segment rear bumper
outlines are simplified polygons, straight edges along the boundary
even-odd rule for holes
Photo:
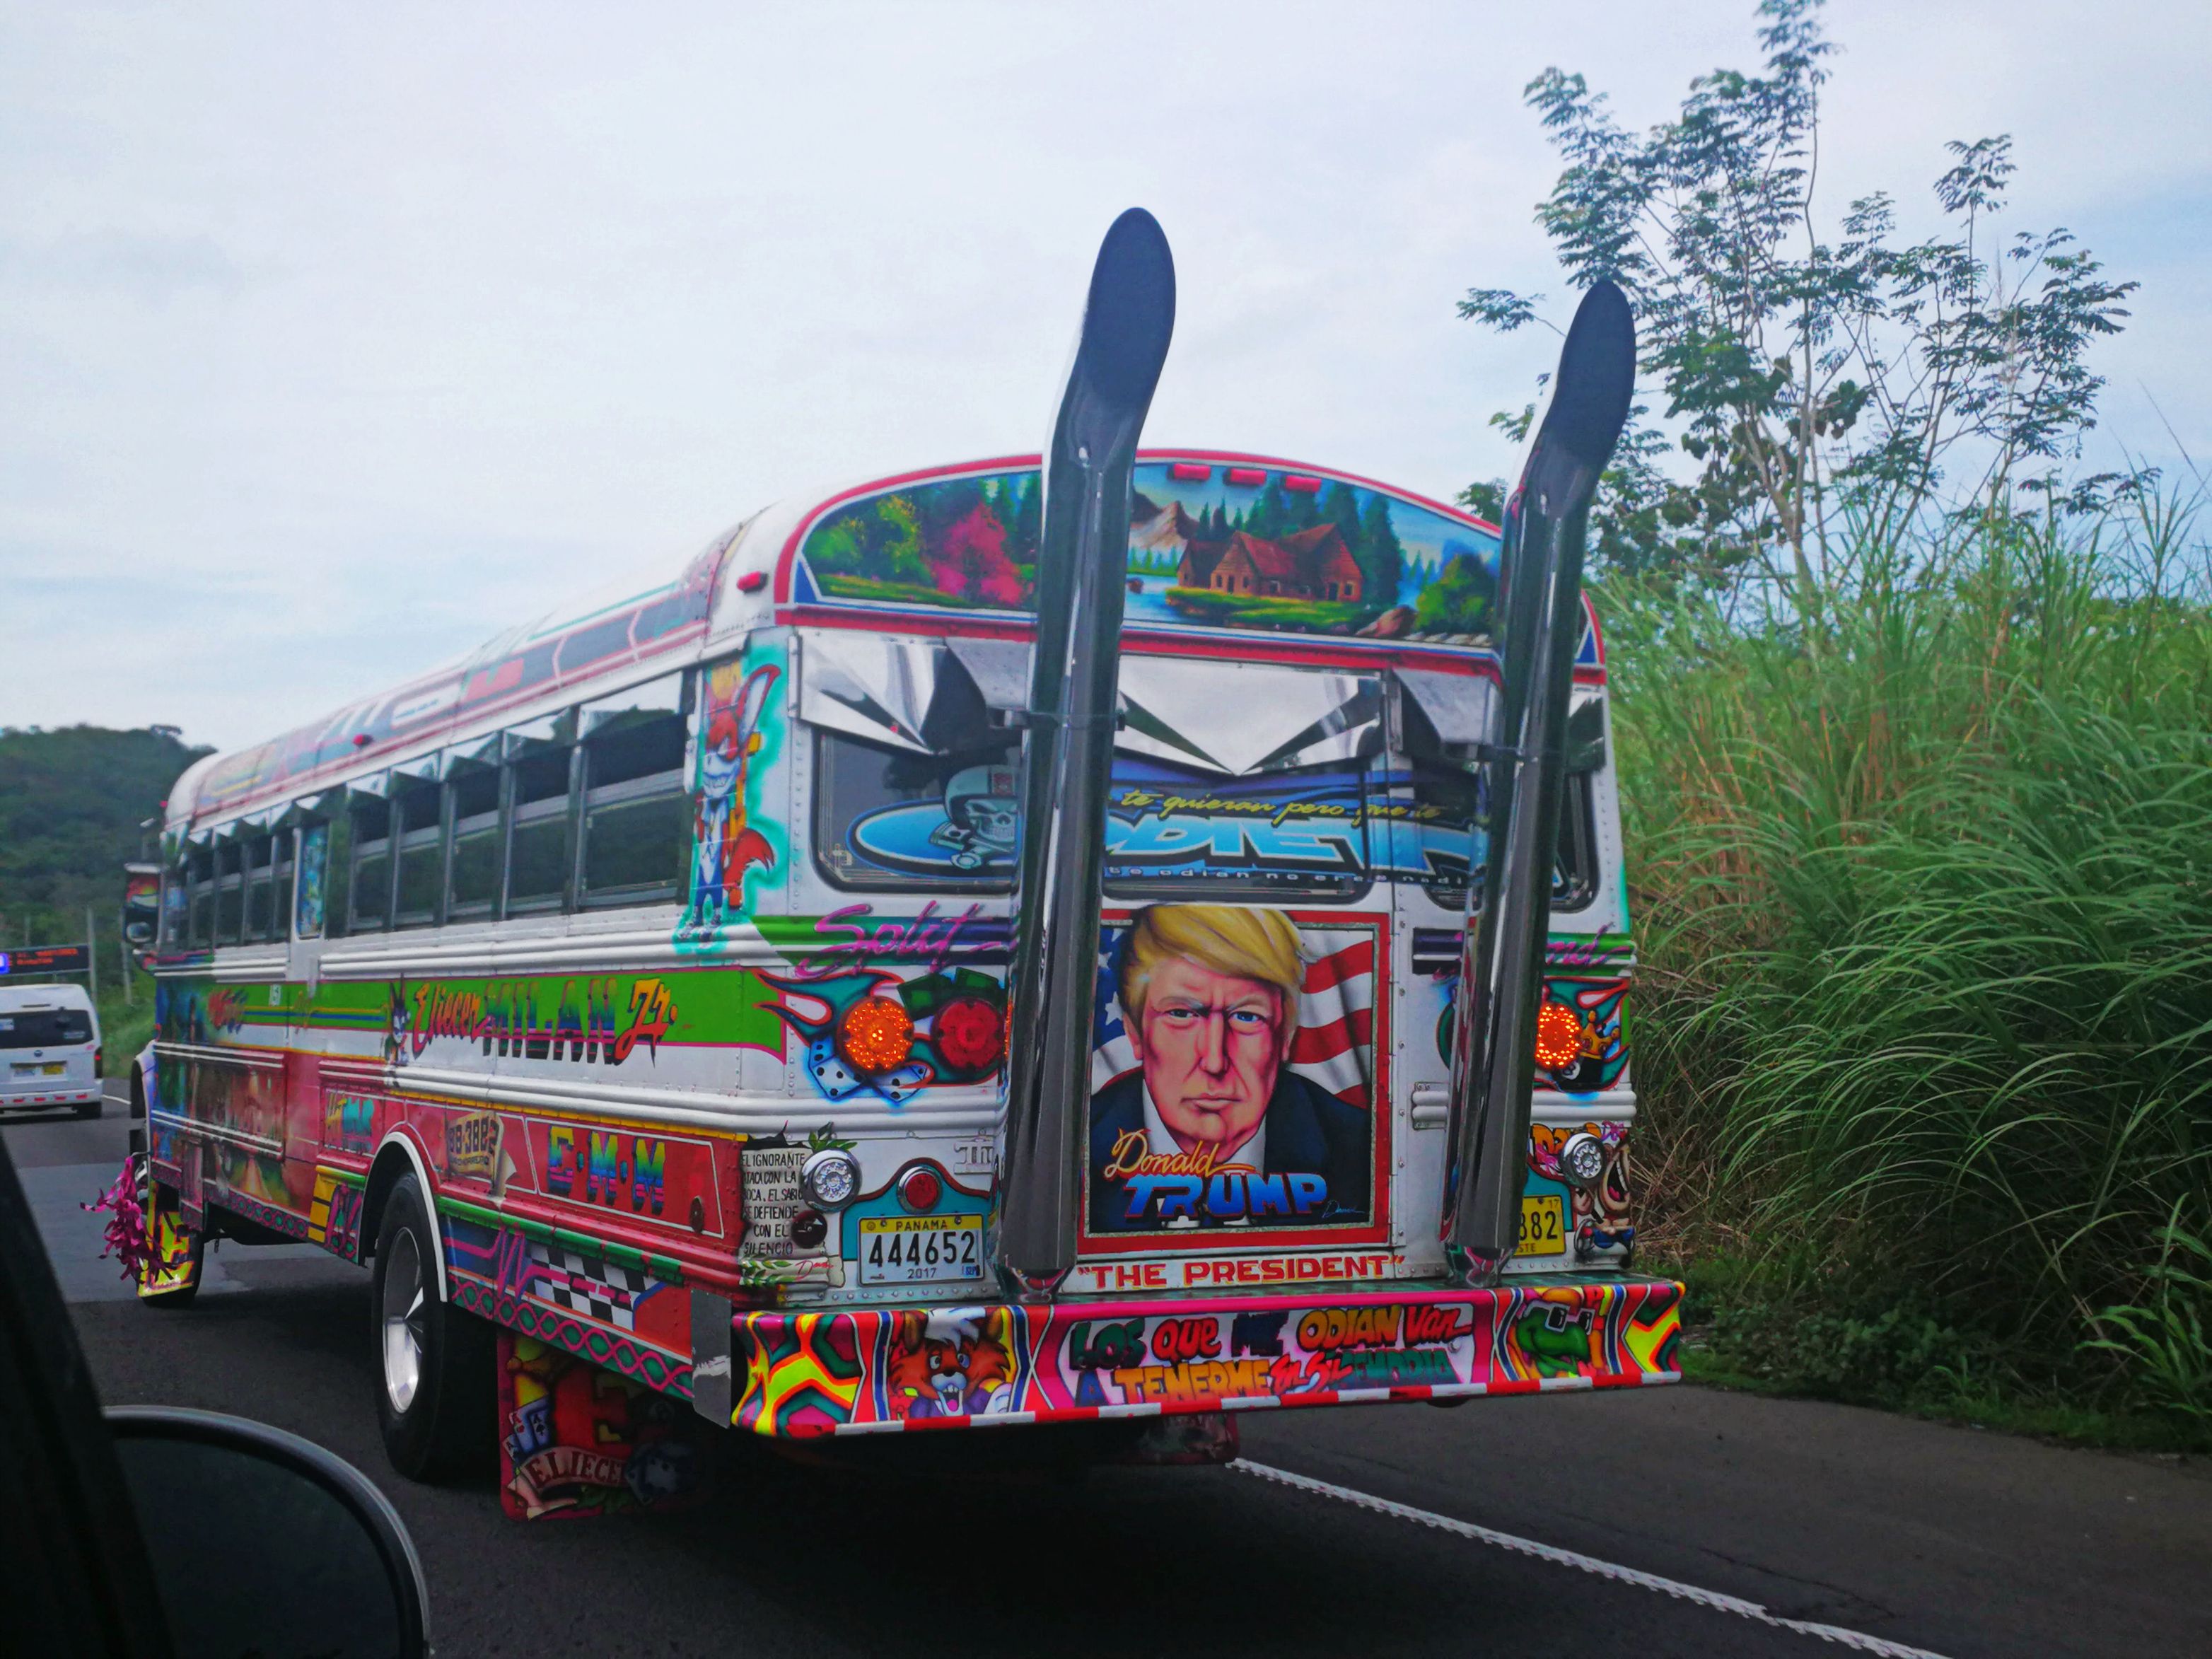
[[[732,1423],[768,1436],[807,1437],[1043,1423],[1187,1413],[1384,1402],[1656,1384],[1679,1380],[1680,1285],[1668,1280],[1617,1278],[1517,1279],[1490,1291],[1419,1286],[1259,1297],[1213,1296],[1150,1299],[738,1314],[733,1322],[738,1389]]]
[[[0,1090],[0,1112],[70,1104],[80,1104],[102,1099],[103,1091],[101,1084],[97,1079],[90,1085],[19,1093],[12,1090]]]

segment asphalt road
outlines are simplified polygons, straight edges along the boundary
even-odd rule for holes
[[[428,1489],[391,1474],[374,1431],[366,1275],[307,1247],[219,1249],[207,1292],[187,1311],[141,1309],[98,1259],[99,1219],[79,1211],[122,1158],[121,1106],[97,1122],[14,1121],[5,1128],[108,1402],[194,1405],[265,1419],[326,1444],[375,1479],[402,1511],[426,1560],[440,1653],[470,1655],[1807,1655],[1837,1650],[1842,1632],[1943,1656],[2212,1655],[2212,1466],[2087,1453],[1814,1403],[1772,1401],[1692,1388],[1246,1417],[1245,1462],[1323,1484],[1322,1492],[1239,1469],[1103,1469],[1077,1483],[1030,1473],[915,1469],[872,1455],[835,1468],[790,1462],[732,1434],[717,1450],[720,1487],[706,1506],[681,1516],[518,1524],[504,1519],[490,1486]],[[1829,1640],[1770,1622],[1776,1618],[1839,1627]]]

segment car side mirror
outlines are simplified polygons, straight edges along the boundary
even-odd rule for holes
[[[331,1655],[331,1659],[416,1659],[430,1655],[426,1589],[419,1560],[398,1513],[373,1484],[352,1466],[307,1440],[264,1425],[218,1413],[170,1407],[118,1407],[104,1413],[143,1537],[178,1659],[210,1659],[249,1653]]]

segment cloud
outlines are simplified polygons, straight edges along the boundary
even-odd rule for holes
[[[1636,125],[1668,114],[1694,74],[1755,58],[1751,0],[1662,8],[1601,0],[1565,12],[1380,3],[1353,11],[1286,3],[1261,5],[378,8],[18,8],[0,33],[0,722],[177,720],[198,739],[244,744],[456,653],[617,568],[677,566],[713,532],[807,483],[1036,446],[1097,235],[1132,201],[1163,217],[1182,274],[1178,336],[1147,434],[1154,441],[1274,451],[1446,495],[1510,463],[1486,416],[1521,404],[1554,345],[1540,331],[1486,337],[1451,310],[1471,284],[1564,291],[1531,210],[1558,167],[1520,91],[1548,63],[1583,69]],[[2112,441],[2170,449],[2138,382],[2195,442],[2212,426],[2212,402],[2189,374],[2212,332],[2201,269],[2212,116],[2191,85],[2209,25],[2185,9],[2101,15],[2094,32],[2054,0],[1977,0],[1955,5],[1840,4],[1823,167],[1838,202],[1877,184],[1921,212],[1947,137],[2014,132],[2023,223],[2064,222],[2145,283],[2133,331],[2105,353]]]

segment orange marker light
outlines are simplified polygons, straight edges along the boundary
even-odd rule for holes
[[[865,1073],[884,1073],[906,1063],[914,1045],[914,1023],[902,1006],[886,997],[868,997],[853,1005],[840,1019],[836,1043],[843,1058]]]
[[[1582,1023],[1570,1008],[1547,998],[1540,1007],[1534,1056],[1537,1064],[1549,1070],[1561,1070],[1573,1064],[1582,1052]]]

